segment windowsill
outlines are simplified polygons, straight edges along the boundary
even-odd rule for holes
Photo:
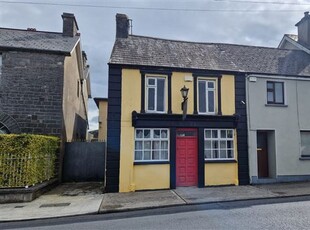
[[[217,160],[206,160],[205,158],[205,163],[237,163],[237,160],[233,159],[229,159]]]
[[[288,105],[286,104],[265,104],[266,107],[288,107]]]
[[[150,114],[167,114],[167,112],[165,111],[145,111],[145,113]]]
[[[134,162],[134,165],[143,165],[158,164],[170,164],[170,161],[140,161],[138,162]]]
[[[302,156],[298,159],[301,160],[310,160],[310,155],[300,155]]]

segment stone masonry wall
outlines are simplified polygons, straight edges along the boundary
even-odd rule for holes
[[[0,109],[14,118],[18,123],[23,133],[27,133],[53,135],[61,137],[63,116],[62,111],[62,103],[64,63],[64,55],[27,52],[14,52],[10,51],[4,52],[0,51],[0,55],[2,52],[2,69],[0,77]]]

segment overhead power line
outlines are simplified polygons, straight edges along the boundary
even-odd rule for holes
[[[237,3],[254,4],[265,4],[282,5],[287,5],[304,6],[310,6],[310,3],[305,3],[291,2],[287,2],[279,1],[281,2],[273,1],[257,1],[241,0],[213,0],[216,2],[232,2]]]
[[[53,3],[39,2],[17,1],[6,1],[0,0],[0,3],[9,4],[16,4],[37,5],[60,6],[80,7],[91,8],[97,8],[116,9],[139,10],[143,10],[166,11],[172,11],[195,12],[241,12],[245,13],[258,12],[300,12],[306,10],[304,9],[268,9],[264,10],[260,9],[205,9],[191,8],[193,9],[185,8],[175,8],[153,7],[144,7],[122,6],[101,5],[89,4],[80,4],[58,3]],[[212,1],[219,2],[225,1],[232,2],[239,2],[258,3],[258,1],[254,2],[250,1],[234,0],[214,0]],[[264,3],[268,3],[266,2],[261,2]],[[281,4],[285,4],[284,2]],[[297,5],[299,4],[295,4],[293,5]]]

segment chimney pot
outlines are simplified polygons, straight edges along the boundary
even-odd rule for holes
[[[120,13],[116,14],[116,38],[128,38],[129,32],[129,20],[127,15],[125,14],[118,14]]]
[[[309,15],[309,11],[305,11],[307,12],[304,12],[304,16],[308,16]]]
[[[78,35],[78,28],[79,30],[74,14],[70,13],[64,13],[62,14],[63,22],[63,35],[66,36],[74,37],[74,36]]]

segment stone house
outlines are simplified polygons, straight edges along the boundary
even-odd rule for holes
[[[78,31],[78,26],[74,14],[63,13],[62,17],[63,21],[63,29],[62,33],[37,31],[36,29],[30,28],[26,30],[6,28],[0,28],[0,127],[1,133],[26,133],[52,135],[60,137],[63,142],[78,139],[86,139],[88,124],[88,98],[91,98],[89,67],[87,63],[87,57],[81,46],[81,37]]]

